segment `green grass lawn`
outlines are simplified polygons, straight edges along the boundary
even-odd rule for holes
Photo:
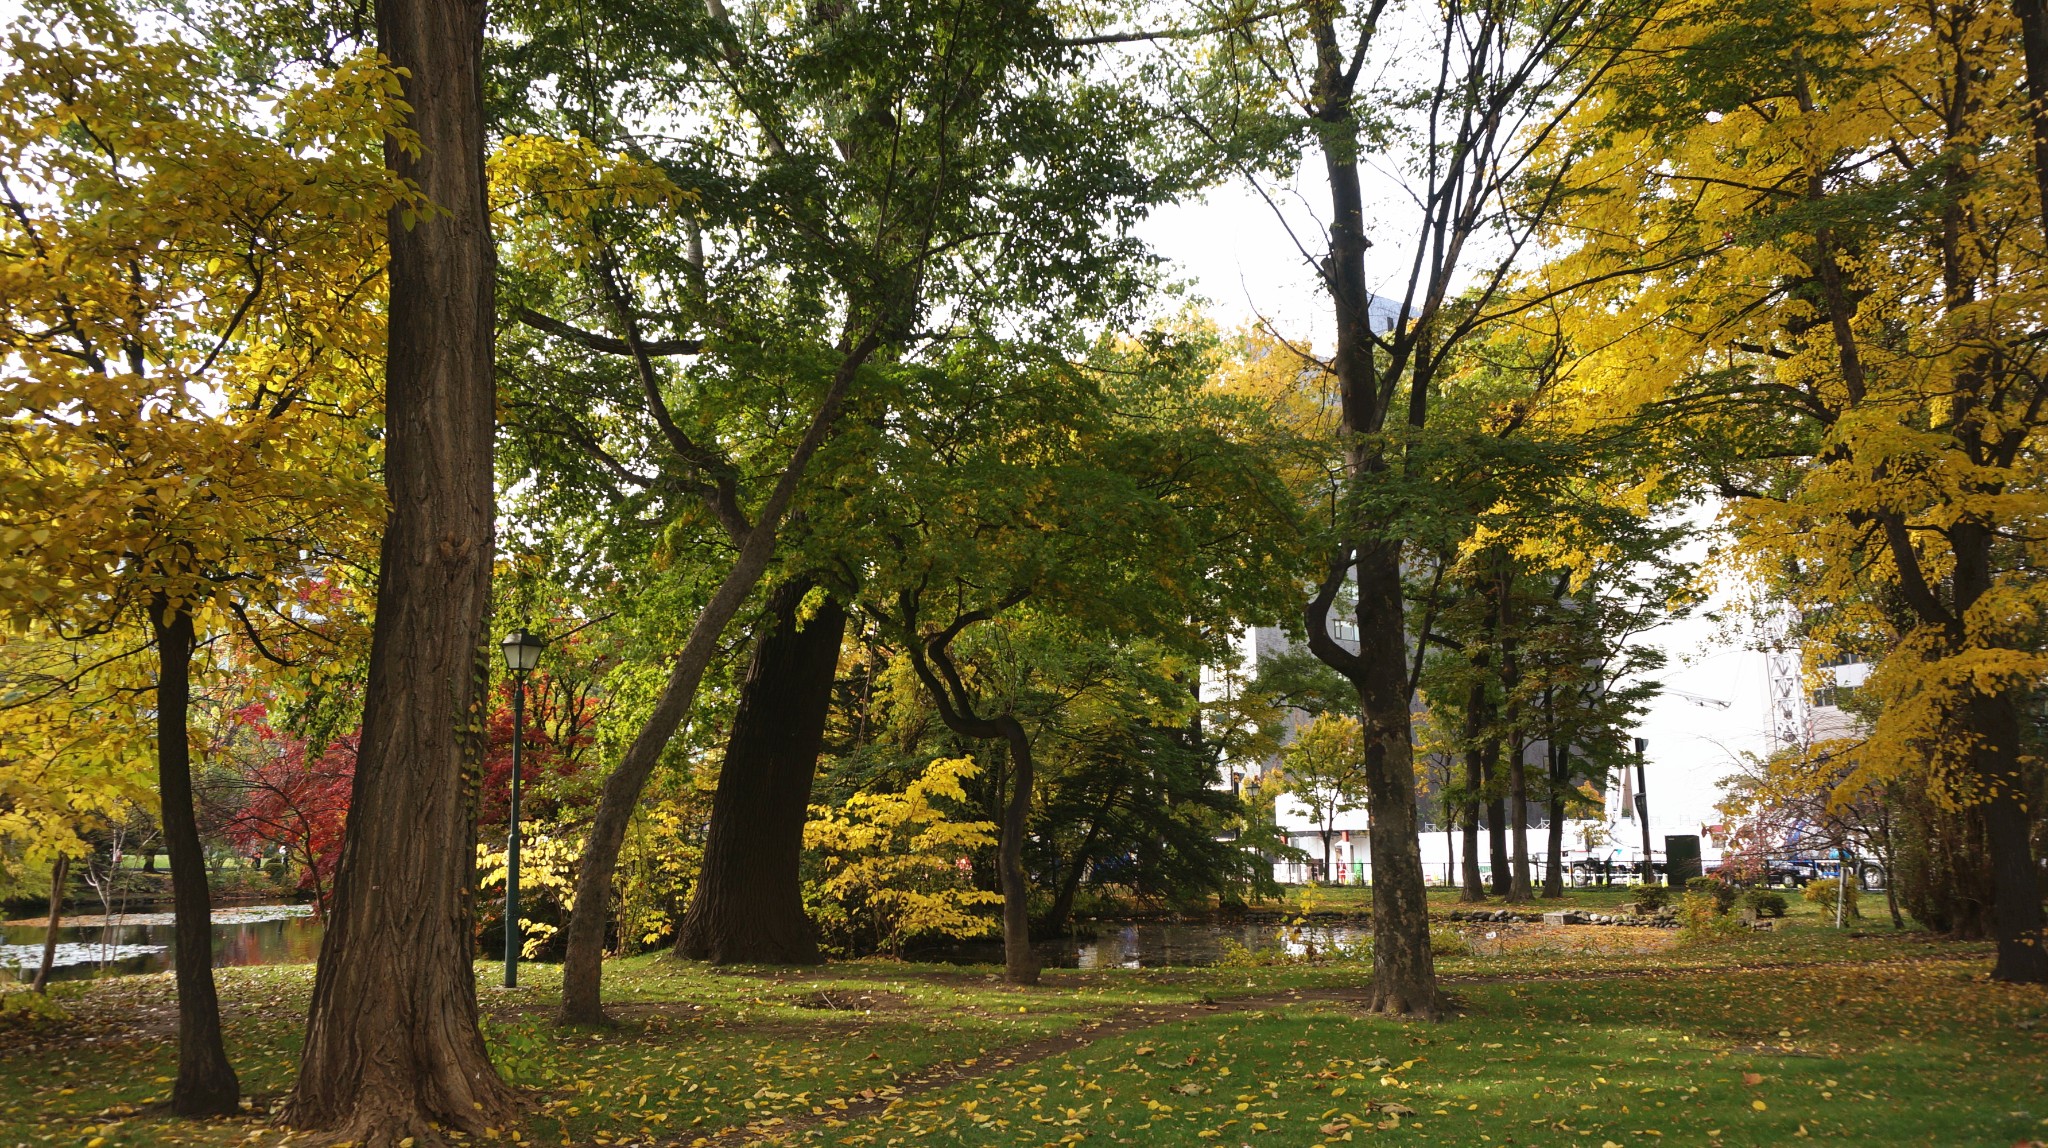
[[[556,970],[532,965],[520,991],[479,990],[499,1068],[531,1098],[522,1138],[537,1144],[1040,1144],[1075,1143],[1308,1145],[1369,1142],[1521,1145],[1776,1144],[1807,1138],[1845,1143],[2024,1144],[2048,1135],[2048,992],[1988,984],[1986,950],[1878,928],[1861,937],[1819,927],[1811,914],[1782,931],[1658,949],[1534,947],[1441,963],[1460,1011],[1440,1025],[1366,1019],[1351,1001],[1368,970],[1356,965],[1081,972],[1055,969],[1039,989],[1010,989],[989,969],[857,961],[809,971],[724,970],[646,955],[607,966],[608,1001],[619,1026],[601,1031],[558,1031],[549,1020]],[[262,1144],[286,1139],[261,1113],[291,1082],[311,969],[290,967],[221,972],[231,1054],[257,1110],[244,1118],[190,1124],[149,1112],[173,1068],[173,1000],[167,975],[62,986],[63,1022],[0,1021],[0,1145]],[[1639,930],[1584,930],[1616,938]]]

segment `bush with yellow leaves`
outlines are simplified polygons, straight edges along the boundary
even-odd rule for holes
[[[837,809],[815,806],[805,829],[805,847],[816,863],[815,877],[806,883],[806,900],[826,948],[846,956],[879,951],[899,956],[905,943],[921,937],[970,938],[993,933],[996,921],[987,909],[1001,904],[1001,894],[972,887],[972,854],[995,845],[998,833],[992,821],[954,821],[947,808],[966,801],[962,780],[980,773],[971,758],[934,760],[902,793],[858,793]]]

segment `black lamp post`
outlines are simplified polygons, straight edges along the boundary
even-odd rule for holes
[[[1642,840],[1643,858],[1642,885],[1656,884],[1651,830],[1648,820],[1645,770],[1647,741],[1639,737],[1634,739],[1637,777],[1637,783],[1634,797]]]
[[[515,988],[517,983],[517,967],[521,946],[519,911],[521,764],[523,734],[524,684],[527,676],[537,665],[546,641],[522,627],[508,635],[501,641],[501,649],[514,684],[513,714],[514,720],[510,790],[506,891],[504,988]]]

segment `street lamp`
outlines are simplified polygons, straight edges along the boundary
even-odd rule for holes
[[[1637,784],[1634,797],[1642,840],[1643,857],[1642,884],[1646,886],[1656,884],[1651,830],[1648,818],[1645,769],[1647,740],[1639,737],[1634,739]]]
[[[517,966],[521,945],[519,911],[521,763],[525,682],[527,676],[537,665],[546,641],[522,627],[507,635],[501,642],[501,649],[514,684],[513,714],[514,722],[510,790],[506,891],[504,988],[515,988],[517,983]]]

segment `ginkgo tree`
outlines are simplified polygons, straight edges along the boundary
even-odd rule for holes
[[[409,196],[378,162],[382,136],[402,132],[394,75],[367,55],[287,89],[252,94],[223,74],[218,61],[172,36],[142,35],[111,7],[81,4],[32,9],[6,28],[0,81],[0,436],[0,605],[17,631],[39,642],[86,642],[144,664],[133,672],[153,712],[158,784],[177,915],[181,1061],[170,1104],[185,1115],[236,1111],[239,1087],[221,1044],[211,968],[208,889],[193,810],[189,716],[194,653],[213,636],[235,632],[257,653],[289,658],[317,632],[319,619],[296,610],[292,589],[337,552],[364,553],[382,508],[369,476],[376,462],[374,369],[381,347],[382,215]]]
[[[1677,5],[1561,137],[1600,145],[1572,162],[1604,190],[1576,201],[1552,276],[1604,282],[1571,310],[1577,388],[1593,418],[1654,414],[1640,441],[1678,476],[1720,494],[1738,546],[1733,558],[1791,603],[1814,649],[1871,650],[1877,664],[1864,692],[1873,719],[1836,798],[1903,781],[1947,811],[1980,819],[1998,949],[1996,978],[2048,982],[2028,780],[2027,711],[2048,666],[2042,643],[2048,584],[2039,574],[2048,501],[2039,447],[2048,424],[2048,370],[2038,329],[2047,272],[2019,23],[2006,5],[1971,3],[1905,8],[1816,0],[1788,6]]]

